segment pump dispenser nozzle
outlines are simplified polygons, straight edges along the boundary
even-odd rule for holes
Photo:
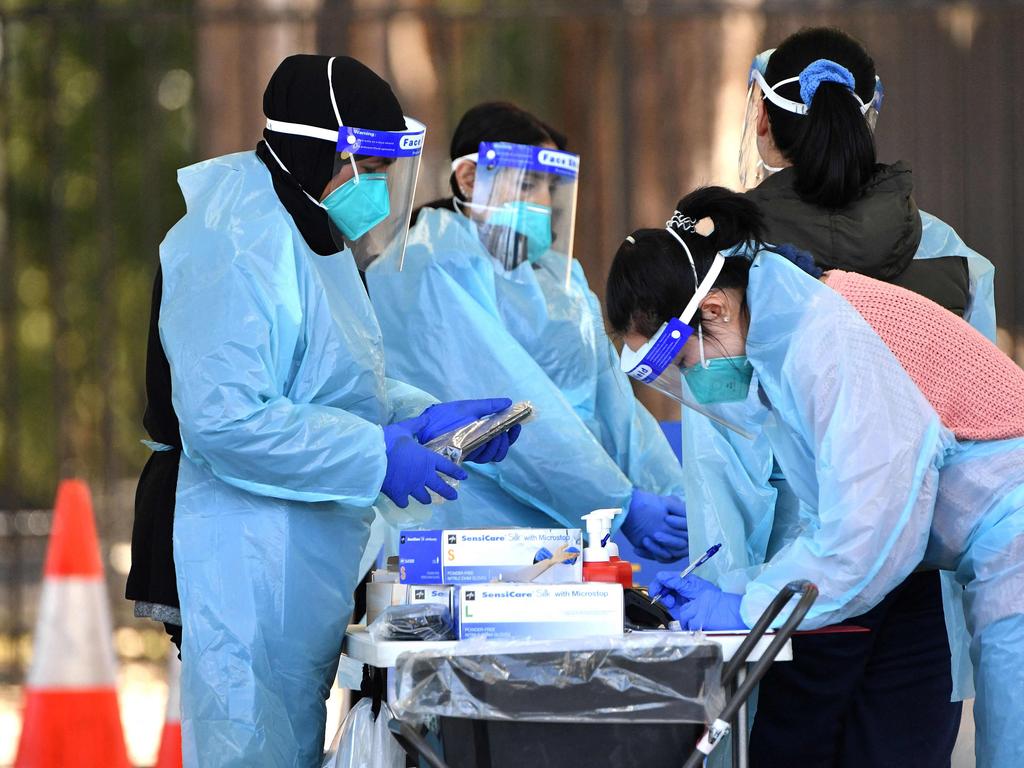
[[[611,529],[614,518],[623,512],[623,509],[617,508],[615,509],[609,509],[599,510],[603,517],[605,522],[606,547],[609,551],[609,557],[614,558],[619,557],[619,549],[617,544],[611,540]]]
[[[598,581],[618,583],[627,588],[632,586],[632,565],[619,557],[618,547],[611,539],[612,522],[617,514],[621,514],[624,510],[617,508],[595,510],[581,518],[586,521],[589,546],[584,549],[583,577],[585,581]]]
[[[604,510],[596,510],[581,517],[585,521],[587,529],[587,545],[584,549],[583,555],[584,563],[591,562],[608,562],[610,553],[604,544],[604,538],[608,530],[605,525]]]

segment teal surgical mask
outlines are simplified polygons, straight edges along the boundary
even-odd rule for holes
[[[349,242],[357,240],[390,215],[390,197],[385,173],[362,173],[346,182],[329,194],[322,202],[331,220]]]
[[[704,405],[744,400],[748,394],[753,373],[753,368],[746,356],[713,358],[683,371],[687,385],[698,403]]]
[[[527,259],[532,263],[538,261],[551,247],[553,239],[551,221],[552,211],[550,207],[522,201],[515,201],[495,208],[488,218],[487,223],[492,226],[504,226],[524,236],[527,243]]]

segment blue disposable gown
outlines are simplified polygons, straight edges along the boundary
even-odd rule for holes
[[[684,408],[683,417],[683,457],[700,456],[700,461],[684,462],[685,491],[687,496],[690,546],[700,552],[720,540],[730,546],[702,568],[704,575],[729,591],[742,591],[750,568],[756,568],[794,536],[813,514],[800,508],[799,502],[780,474],[764,437],[749,441]],[[969,267],[970,301],[964,318],[988,338],[995,342],[994,267],[987,259],[968,247],[950,226],[930,214],[921,211],[922,237],[915,259],[957,256],[965,258]],[[754,434],[760,431],[766,414],[758,396],[756,374],[745,403],[716,406]],[[957,604],[959,594],[947,593],[947,613],[962,613]],[[951,627],[951,642],[958,635]]]
[[[532,400],[538,413],[503,463],[474,469],[469,479],[461,483],[459,500],[439,507],[432,523],[451,526],[581,525],[580,516],[597,508],[627,507],[634,487],[662,494],[681,493],[682,470],[657,422],[636,399],[604,329],[599,303],[588,287],[579,262],[573,261],[570,286],[565,288],[565,260],[552,254],[534,266],[526,263],[507,273],[489,256],[466,217],[446,210],[423,209],[410,233],[402,275],[370,269],[367,274],[369,292],[381,324],[389,373],[443,400],[479,397],[499,392],[516,400]]]
[[[182,725],[186,766],[319,766],[325,728],[325,705],[350,613],[358,566],[387,466],[381,424],[413,415],[431,401],[422,393],[386,378],[378,325],[349,253],[323,257],[311,252],[275,193],[267,170],[252,152],[211,159],[178,172],[188,212],[170,231],[159,249],[164,278],[160,322],[161,339],[170,365],[174,403],[183,441],[174,524],[174,553],[183,622]]]
[[[928,538],[942,459],[955,440],[885,344],[846,300],[781,256],[764,252],[753,261],[747,295],[751,318],[746,344],[748,357],[758,376],[759,396],[770,408],[762,426],[770,448],[803,510],[790,526],[792,538],[759,567],[746,588],[740,613],[750,626],[784,584],[796,579],[812,579],[821,593],[803,626],[816,627],[835,623],[869,610],[921,563]]]
[[[939,493],[925,563],[955,573],[956,581],[965,588],[963,601],[970,638],[970,656],[974,669],[975,702],[974,709],[976,758],[978,768],[1014,768],[1024,765],[1024,643],[1024,439],[959,444],[947,458],[940,477]]]
[[[752,573],[758,572],[760,564],[794,538],[798,532],[814,521],[814,511],[802,505],[782,476],[766,439],[759,434],[766,414],[758,396],[756,373],[746,402],[728,405],[729,417],[757,435],[753,443],[692,412],[683,412],[683,456],[700,456],[700,461],[684,462],[685,493],[687,498],[690,544],[692,551],[702,551],[715,542],[727,544],[719,555],[702,568],[704,575],[728,591],[741,592]],[[959,255],[967,261],[970,281],[970,301],[964,318],[993,342],[996,330],[992,263],[964,243],[952,228],[933,215],[921,211],[922,237],[915,259],[927,259]],[[942,581],[947,625],[954,667],[954,699],[973,696],[966,630],[961,602],[963,591],[949,572],[944,572]]]
[[[790,538],[763,567],[752,569],[740,609],[745,621],[752,623],[783,584],[794,579],[811,578],[822,591],[804,626],[812,627],[837,622],[870,609],[920,563],[953,572],[963,588],[977,696],[975,705],[977,765],[997,768],[1024,765],[1024,700],[1024,570],[1024,439],[958,443],[879,337],[845,300],[778,255],[764,253],[752,265],[747,297],[752,317],[746,348],[759,380],[759,396],[771,408],[762,429],[801,509]]]
[[[969,302],[963,318],[990,340],[996,342],[997,330],[994,290],[994,266],[989,260],[966,245],[952,227],[931,214],[921,211],[922,235],[915,259],[926,259],[956,256],[966,259],[969,275]],[[963,600],[966,594],[951,571],[942,570],[941,575],[944,609],[952,661],[953,687],[953,700],[962,700],[974,696],[972,668]]]

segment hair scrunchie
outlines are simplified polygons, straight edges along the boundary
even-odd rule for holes
[[[820,278],[824,272],[821,268],[817,266],[813,257],[809,252],[802,250],[791,244],[784,244],[780,245],[767,247],[766,250],[770,251],[782,256],[800,268],[801,270],[815,278]]]
[[[800,95],[804,104],[810,106],[818,87],[825,82],[837,83],[843,85],[854,94],[856,84],[854,76],[848,69],[833,61],[826,59],[819,59],[806,66],[799,76]]]

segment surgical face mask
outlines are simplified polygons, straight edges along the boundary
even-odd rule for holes
[[[331,220],[348,241],[357,240],[378,224],[387,218],[390,213],[390,200],[386,173],[363,173],[356,176],[343,184],[328,195],[321,204],[326,209]]]
[[[488,217],[487,224],[491,226],[502,226],[515,231],[525,237],[527,244],[527,259],[532,263],[538,261],[551,247],[553,241],[551,220],[553,211],[550,207],[522,201],[516,201],[494,208]]]
[[[713,358],[683,370],[686,382],[697,402],[703,405],[740,401],[747,397],[754,369],[746,356]]]

